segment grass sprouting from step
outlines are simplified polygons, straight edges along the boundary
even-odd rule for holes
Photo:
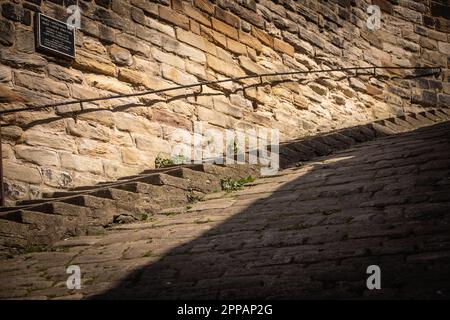
[[[241,190],[245,184],[250,183],[255,181],[255,179],[251,176],[246,176],[248,177],[241,178],[237,180],[229,177],[221,179],[220,182],[221,187],[223,191],[225,191],[229,192],[234,191]]]

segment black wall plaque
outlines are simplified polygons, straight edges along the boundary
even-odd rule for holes
[[[65,23],[44,15],[37,13],[36,16],[36,49],[60,56],[71,58],[75,58],[75,33],[73,28],[71,28]]]

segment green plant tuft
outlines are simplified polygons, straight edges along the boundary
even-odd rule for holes
[[[227,191],[234,191],[241,190],[242,188],[245,184],[253,182],[255,180],[252,176],[249,176],[236,180],[229,177],[220,180],[220,183],[222,190]]]

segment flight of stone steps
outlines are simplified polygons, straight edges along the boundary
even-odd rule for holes
[[[440,108],[414,113],[409,113],[402,116],[389,118],[375,121],[370,123],[353,127],[341,129],[335,131],[291,141],[280,144],[280,167],[285,168],[294,166],[302,162],[310,160],[319,157],[328,155],[336,151],[347,149],[358,143],[369,141],[379,137],[410,131],[424,126],[428,126],[436,123],[450,120],[450,108]]]
[[[123,223],[144,220],[159,212],[167,212],[167,209],[186,206],[194,199],[200,199],[203,195],[221,189],[220,179],[228,177],[234,179],[238,179],[250,176],[257,178],[260,173],[259,166],[243,165],[188,164],[174,167],[147,170],[138,175],[125,177],[111,182],[103,182],[93,186],[79,187],[64,191],[45,193],[42,199],[18,201],[14,207],[0,207],[0,255],[21,252],[50,245],[55,242],[72,236],[101,233],[104,228],[116,223]],[[413,130],[420,127],[450,120],[450,109],[442,108],[376,121],[371,123],[292,141],[280,144],[280,167],[284,168],[341,150],[347,149],[358,143],[372,140],[378,137]]]

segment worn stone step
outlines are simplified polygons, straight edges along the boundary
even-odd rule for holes
[[[189,199],[188,197],[193,191],[188,188],[179,188],[176,186],[165,184],[167,185],[156,185],[139,182],[131,182],[115,187],[120,191],[136,194],[137,198],[134,202],[135,210],[137,214],[154,214],[162,209],[176,205],[186,205]]]
[[[396,125],[404,128],[409,131],[410,130],[415,128],[418,126],[415,126],[408,122],[404,120],[399,117],[392,117],[392,118],[385,119],[391,122]]]
[[[443,111],[443,109],[436,109],[438,110],[434,110],[434,114],[444,121],[448,120],[449,118],[450,120],[450,115]]]
[[[375,123],[385,127],[389,129],[394,133],[400,133],[408,131],[408,129],[401,126],[388,120],[384,119],[383,120],[379,120],[375,122]]]
[[[27,236],[29,232],[28,226],[24,224],[4,219],[0,219],[0,245],[8,248],[15,247],[23,248],[27,246],[29,242]]]
[[[428,125],[430,125],[434,123],[434,121],[424,116],[419,113],[413,113],[415,114],[411,114],[411,118],[412,117],[419,121],[423,126]]]
[[[388,128],[382,125],[375,123],[371,123],[367,126],[372,130],[373,130],[377,137],[384,137],[395,133],[395,132]]]
[[[439,117],[438,117],[431,112],[427,111],[423,111],[418,114],[426,118],[432,120],[430,121],[436,122],[440,121]]]
[[[414,117],[415,116],[409,115],[404,115],[399,117],[402,120],[409,123],[410,124],[412,128],[418,128],[424,125],[424,124]]]
[[[0,237],[8,233],[13,234],[15,239],[11,239],[8,244],[2,244],[15,247],[36,246],[45,246],[59,240],[72,236],[84,234],[88,231],[88,226],[84,225],[80,225],[79,221],[67,216],[58,215],[26,210],[18,210],[4,215],[0,221]]]
[[[442,108],[438,109],[439,111],[440,112],[446,115],[448,120],[449,117],[450,119],[450,107],[446,108]]]
[[[167,172],[168,176],[169,175],[187,180],[191,189],[202,192],[211,192],[220,188],[220,176],[215,175],[201,171],[192,170],[188,168],[178,168]]]

